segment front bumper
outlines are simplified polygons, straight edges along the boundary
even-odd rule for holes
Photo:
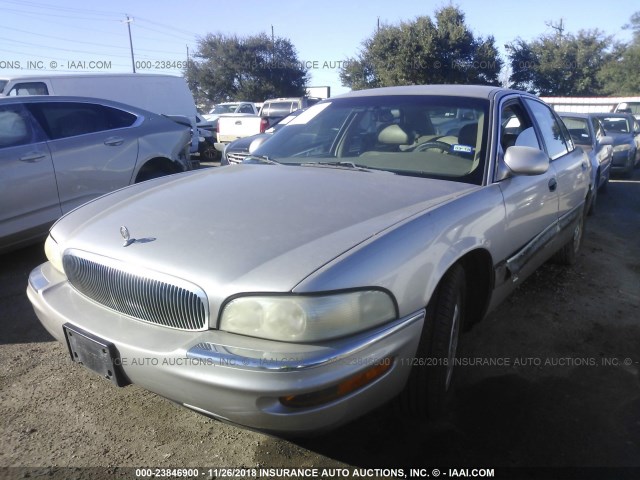
[[[611,171],[618,172],[628,170],[631,168],[635,160],[633,152],[629,150],[617,152],[613,152],[611,167]]]
[[[46,263],[31,271],[27,293],[42,324],[59,342],[66,343],[62,325],[69,323],[113,344],[119,353],[123,372],[131,382],[197,411],[219,419],[266,431],[294,434],[307,434],[332,429],[385,403],[401,391],[408,377],[411,362],[402,361],[415,355],[425,316],[422,310],[377,329],[359,335],[317,344],[295,344],[269,341],[212,330],[201,332],[180,331],[142,322],[110,310],[84,297],[71,287],[64,275]],[[374,381],[342,397],[311,407],[288,407],[279,402],[281,397],[317,392],[330,388],[388,358],[395,359],[390,369]]]

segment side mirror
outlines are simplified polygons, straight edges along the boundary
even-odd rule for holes
[[[613,145],[614,142],[612,137],[608,136],[604,136],[598,141],[598,145],[602,146]]]
[[[547,172],[549,165],[549,159],[545,152],[535,148],[522,146],[512,146],[507,149],[504,158],[504,162],[510,171],[516,175],[538,175]]]

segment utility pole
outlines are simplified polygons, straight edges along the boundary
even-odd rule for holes
[[[559,37],[560,41],[562,41],[563,37],[563,33],[565,29],[564,24],[563,18],[560,18],[560,21],[554,25],[552,21],[546,23],[547,26],[550,27],[555,30],[558,37]]]
[[[186,46],[187,59],[186,70],[186,75],[188,79],[189,77],[189,48],[187,44]]]
[[[132,63],[133,73],[136,73],[134,55],[132,43],[132,39],[130,25],[133,21],[127,14],[126,16],[127,20],[124,22],[127,23],[129,39],[131,56]]]

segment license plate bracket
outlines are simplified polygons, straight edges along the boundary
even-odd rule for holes
[[[64,332],[71,360],[88,368],[119,387],[124,386],[130,383],[126,376],[122,370],[120,357],[115,345],[102,339],[71,324],[68,323],[62,326]]]

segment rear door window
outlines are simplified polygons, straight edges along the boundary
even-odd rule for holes
[[[48,135],[52,140],[116,129],[131,126],[135,121],[137,117],[131,113],[116,109],[95,104],[68,102],[53,102],[49,103],[39,103],[29,104],[30,108]]]

